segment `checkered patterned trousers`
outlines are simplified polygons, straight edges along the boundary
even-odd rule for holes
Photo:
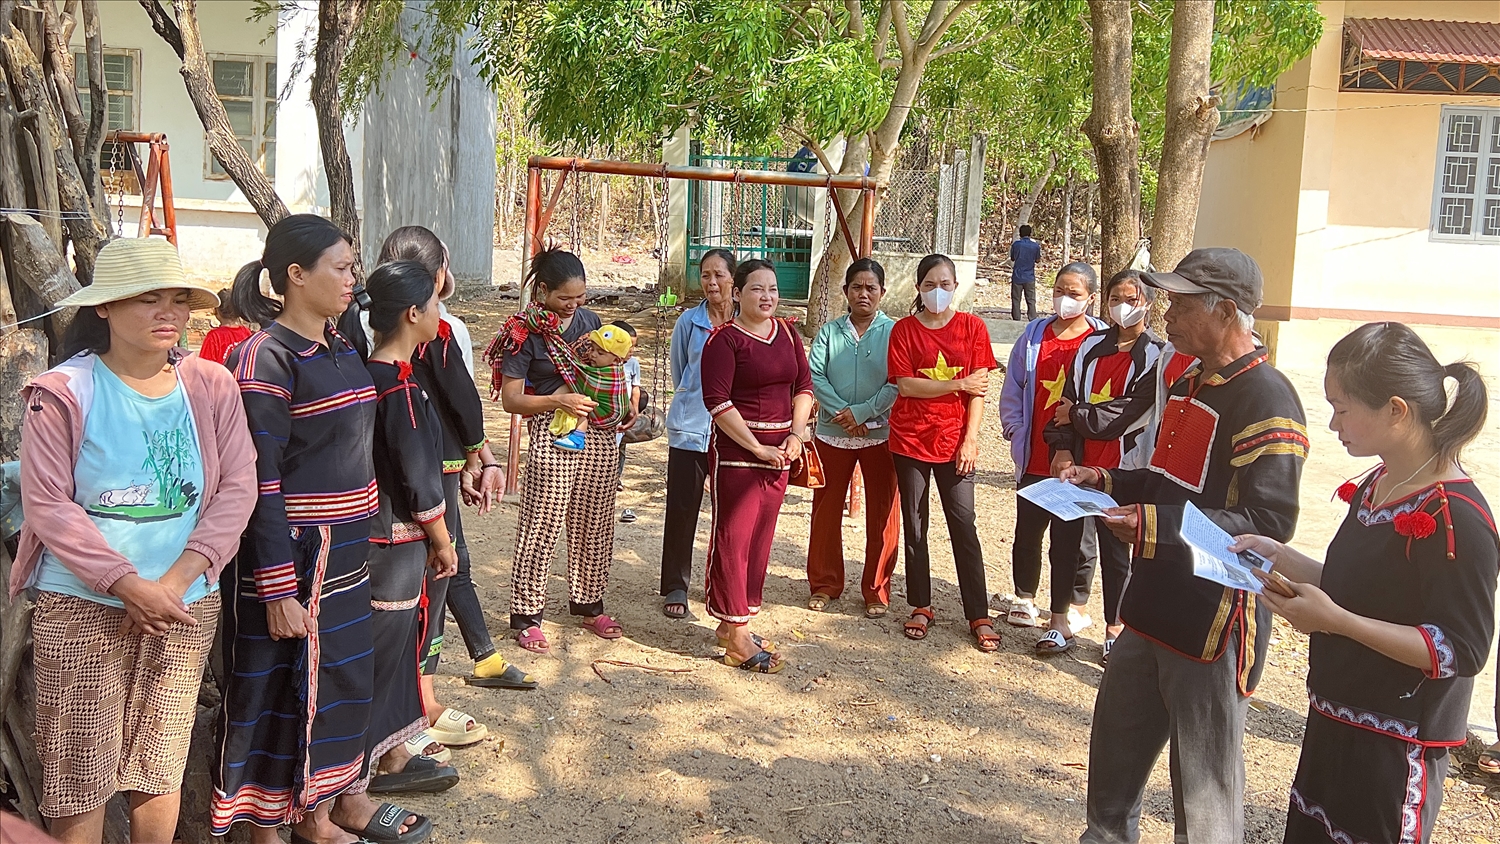
[[[615,529],[614,508],[618,482],[616,434],[593,426],[586,431],[586,448],[582,453],[556,449],[548,429],[549,416],[538,416],[528,419],[529,446],[524,474],[517,544],[512,574],[512,614],[539,617],[546,602],[547,582],[558,538],[566,526],[568,559],[567,570],[570,598],[574,605],[601,603],[608,581]]]

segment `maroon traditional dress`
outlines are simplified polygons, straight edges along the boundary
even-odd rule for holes
[[[722,621],[744,624],[759,612],[770,552],[789,474],[762,461],[715,426],[710,436],[708,454],[712,517],[712,528],[707,567],[706,603],[709,613]],[[778,448],[791,431],[793,398],[802,394],[812,395],[810,368],[799,337],[781,320],[773,320],[769,337],[758,337],[731,321],[717,328],[707,341],[702,356],[703,402],[714,419],[731,409],[737,410],[759,442]]]

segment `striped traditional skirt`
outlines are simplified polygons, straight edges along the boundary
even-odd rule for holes
[[[221,586],[226,595],[223,627],[227,684],[223,699],[221,754],[216,767],[212,822],[215,835],[224,835],[232,824],[244,820],[266,827],[298,822],[303,815],[365,777],[374,679],[370,589],[366,560],[369,530],[367,519],[350,523],[292,528],[300,599],[314,617],[316,630],[304,639],[270,639],[265,608],[259,600],[250,563],[257,553],[248,535],[236,564],[227,570]]]

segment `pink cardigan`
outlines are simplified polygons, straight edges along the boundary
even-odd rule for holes
[[[104,595],[120,577],[135,572],[134,564],[110,547],[83,509],[74,502],[74,466],[82,445],[85,420],[92,401],[94,354],[74,356],[33,380],[21,392],[26,405],[21,448],[21,488],[24,518],[16,561],[8,587],[13,598],[33,582],[44,545],[85,584]],[[174,353],[173,360],[188,398],[197,429],[205,481],[197,523],[186,545],[211,561],[205,576],[212,583],[235,553],[257,499],[256,455],[236,380],[226,368],[193,355],[179,357]]]

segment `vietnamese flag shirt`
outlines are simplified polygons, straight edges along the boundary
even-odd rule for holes
[[[984,322],[972,313],[956,312],[945,326],[937,329],[928,328],[915,316],[902,317],[891,330],[888,351],[888,378],[893,385],[900,378],[921,378],[944,381],[961,379],[978,370],[994,370],[997,365]],[[969,395],[965,393],[952,393],[933,398],[898,396],[889,418],[890,432],[888,442],[891,453],[930,463],[951,462],[956,458],[966,425]]]
[[[1035,386],[1031,431],[1026,434],[1031,438],[1026,474],[1047,477],[1051,476],[1051,454],[1043,435],[1046,424],[1053,416],[1062,396],[1068,377],[1067,369],[1073,362],[1079,348],[1091,332],[1086,331],[1071,339],[1059,339],[1055,331],[1057,321],[1055,320],[1044,329],[1032,381]]]

